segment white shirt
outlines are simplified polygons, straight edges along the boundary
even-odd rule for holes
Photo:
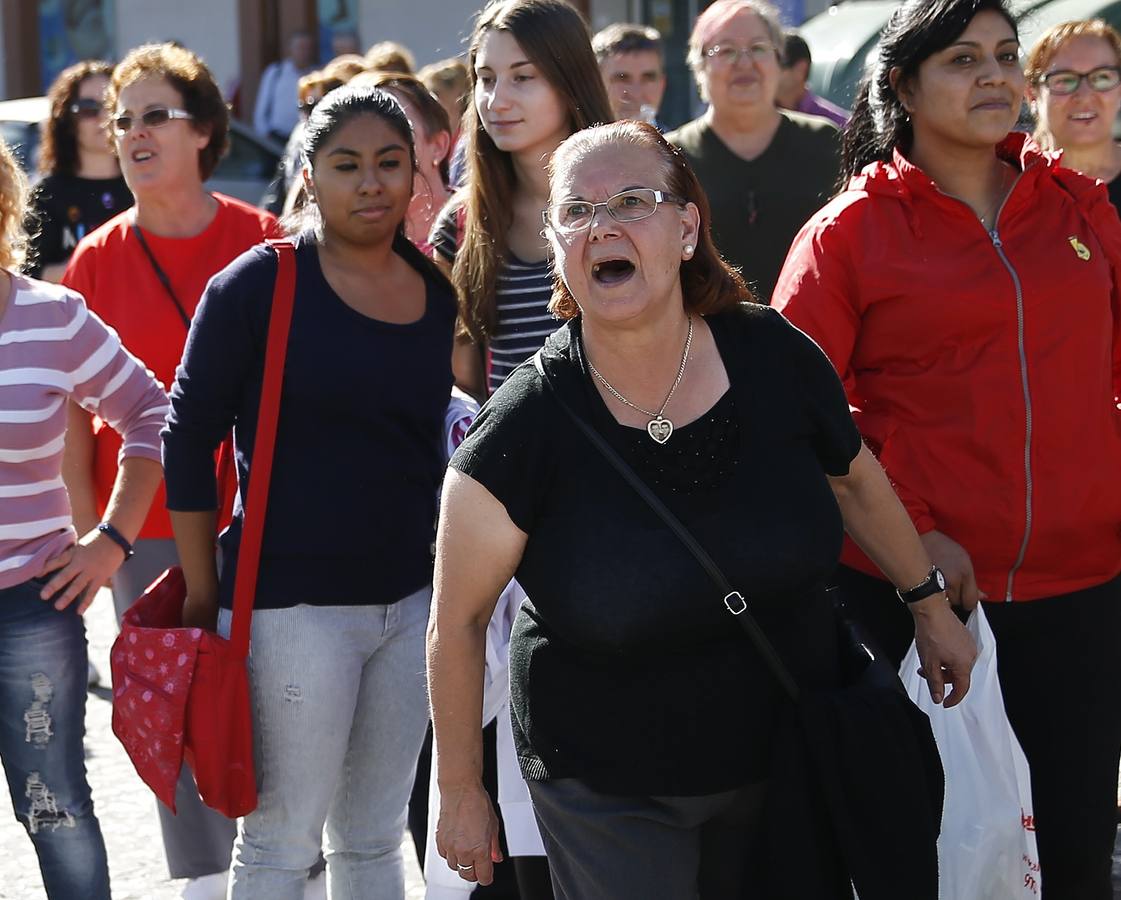
[[[256,131],[264,137],[274,132],[288,136],[298,121],[298,81],[308,70],[299,70],[289,58],[269,65],[263,74],[255,106],[253,124]]]

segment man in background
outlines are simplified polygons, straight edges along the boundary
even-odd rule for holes
[[[300,78],[312,70],[315,59],[315,45],[312,35],[305,31],[296,31],[289,36],[287,57],[268,66],[263,73],[254,110],[254,128],[258,134],[270,138],[283,146],[286,142],[298,119],[298,83]]]
[[[615,23],[598,32],[593,39],[593,46],[613,111],[617,119],[635,119],[648,122],[663,130],[656,118],[666,87],[663,46],[660,34],[653,27],[624,23]]]
[[[809,88],[808,83],[812,62],[810,50],[804,39],[794,31],[787,31],[784,37],[784,45],[780,63],[781,67],[776,101],[777,105],[785,109],[826,118],[842,130],[849,119],[849,111],[813,93]]]

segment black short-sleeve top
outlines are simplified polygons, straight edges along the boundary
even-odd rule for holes
[[[703,417],[678,427],[666,445],[655,445],[643,430],[619,425],[592,384],[581,349],[579,319],[566,323],[547,341],[541,357],[552,382],[547,386],[532,361],[518,368],[484,407],[450,465],[486,486],[529,538],[516,575],[529,596],[515,620],[511,645],[511,698],[515,740],[523,773],[528,779],[578,777],[604,792],[694,796],[729,789],[765,773],[771,726],[785,701],[698,563],[566,416],[551,392],[555,389],[623,455],[689,529],[746,598],[788,664],[806,683],[831,681],[832,621],[820,585],[837,563],[843,535],[842,519],[826,475],[845,475],[861,444],[838,379],[823,352],[808,338],[767,306],[746,305],[707,317],[731,387]]]

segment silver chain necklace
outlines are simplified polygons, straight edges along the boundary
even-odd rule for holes
[[[585,355],[589,369],[612,396],[627,406],[651,418],[646,427],[649,437],[659,444],[665,444],[670,438],[674,430],[674,426],[671,420],[665,417],[664,413],[683,377],[687,364],[693,336],[693,322],[690,314],[687,319],[688,323],[688,330],[681,361],[677,375],[669,391],[657,412],[647,410],[630,401],[608,382]]]

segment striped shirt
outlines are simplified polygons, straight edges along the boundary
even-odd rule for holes
[[[540,349],[546,337],[554,332],[560,324],[547,308],[552,294],[553,274],[550,262],[524,263],[508,252],[508,261],[502,263],[499,269],[496,286],[497,326],[489,336],[490,366],[488,376],[488,390],[492,395],[511,372]],[[456,204],[450,203],[444,208],[436,222],[430,239],[439,258],[449,263],[454,262],[458,244]]]
[[[0,319],[0,588],[11,587],[37,575],[46,561],[76,541],[69,500],[61,475],[68,397],[108,423],[125,438],[119,458],[134,456],[160,460],[159,431],[166,415],[167,401],[163,388],[140,362],[123,348],[116,334],[86,308],[81,296],[66,288],[12,274],[12,293]]]

